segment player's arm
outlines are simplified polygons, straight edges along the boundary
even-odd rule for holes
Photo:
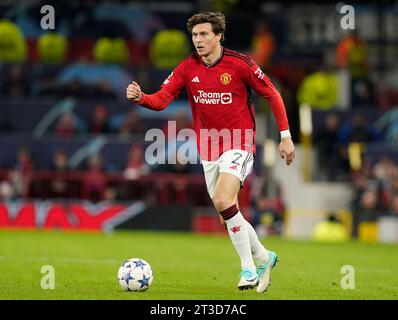
[[[131,100],[145,107],[156,111],[160,111],[166,108],[171,102],[173,100],[178,97],[181,90],[185,85],[184,74],[184,66],[185,66],[184,62],[179,64],[163,83],[160,90],[153,94],[146,94],[142,92],[140,86],[135,82],[131,82],[126,89],[126,93],[127,99]]]
[[[286,160],[286,164],[290,165],[294,159],[295,153],[294,145],[291,138],[286,110],[283,100],[278,90],[273,85],[270,80],[254,62],[253,62],[248,71],[249,74],[247,76],[249,84],[254,90],[268,101],[274,115],[281,137],[281,141],[279,145],[279,151],[281,158]]]
[[[153,94],[146,94],[142,92],[140,86],[134,80],[126,89],[126,95],[128,99],[149,109],[157,111],[160,111],[166,108],[174,99],[173,95],[163,88],[157,92]]]

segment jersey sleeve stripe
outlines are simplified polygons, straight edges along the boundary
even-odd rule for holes
[[[228,51],[226,50],[224,54],[228,56],[234,57],[242,60],[247,63],[250,67],[253,65],[253,62],[251,58],[247,56],[243,55],[233,51],[228,50]]]

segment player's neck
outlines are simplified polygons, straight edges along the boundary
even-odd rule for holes
[[[211,65],[213,64],[221,57],[222,53],[222,49],[221,45],[219,45],[211,52],[206,56],[202,56],[202,61],[207,65]]]

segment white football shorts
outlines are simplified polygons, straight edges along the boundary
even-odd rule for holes
[[[202,160],[207,190],[211,198],[213,198],[217,181],[219,176],[221,172],[229,173],[237,177],[240,181],[242,186],[244,181],[251,172],[253,168],[254,159],[254,155],[244,150],[236,149],[232,149],[234,150],[229,150],[223,153],[218,160],[214,161],[206,161]]]

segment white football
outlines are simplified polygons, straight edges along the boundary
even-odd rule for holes
[[[121,287],[126,291],[144,291],[148,289],[151,285],[154,277],[152,269],[150,265],[145,260],[138,258],[132,258],[123,262],[121,266],[118,271],[118,281]]]

